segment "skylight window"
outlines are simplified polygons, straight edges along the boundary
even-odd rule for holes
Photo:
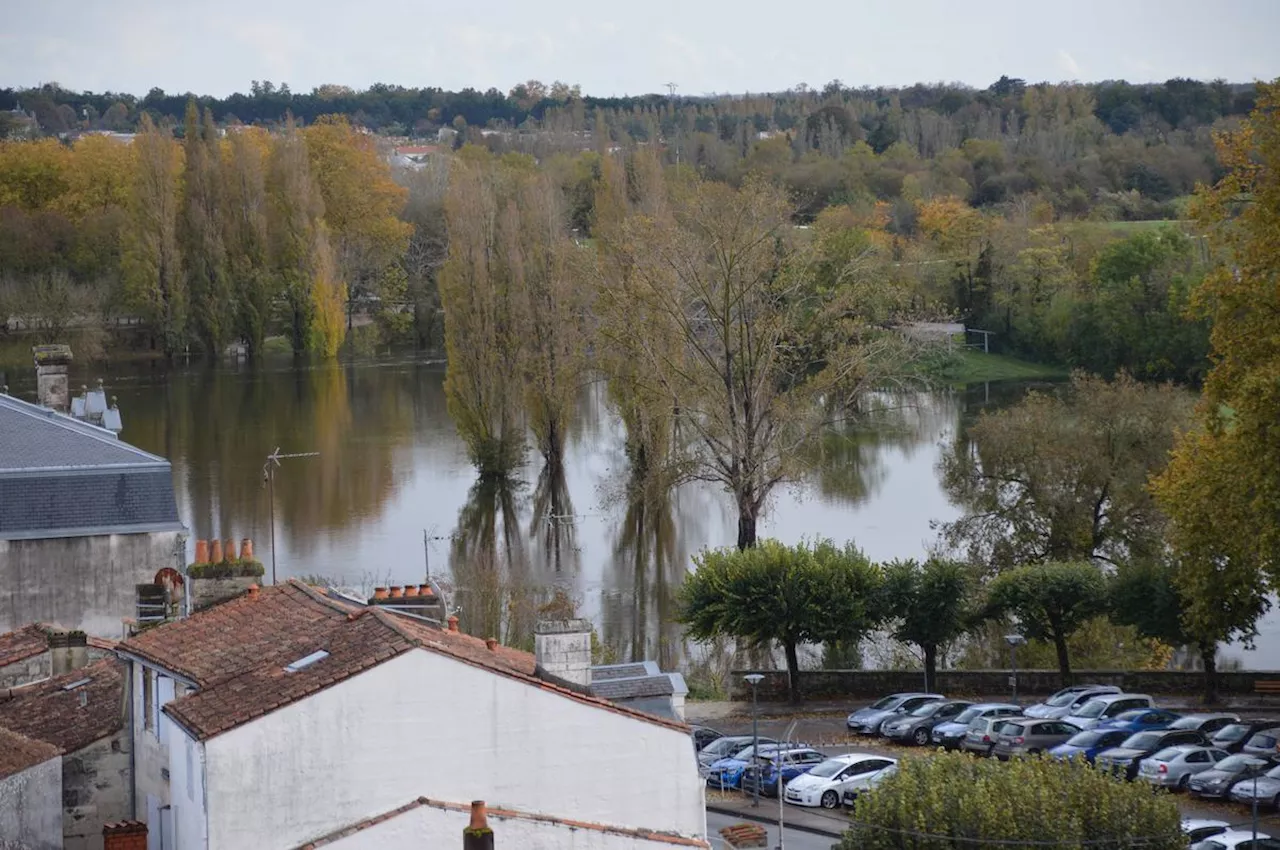
[[[92,678],[83,678],[62,686],[63,691],[70,691],[87,684],[91,682]]]
[[[286,666],[284,670],[288,673],[296,673],[328,657],[329,653],[324,650],[318,650]]]

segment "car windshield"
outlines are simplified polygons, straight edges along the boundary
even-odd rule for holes
[[[1102,700],[1095,699],[1087,702],[1076,712],[1077,716],[1085,718],[1098,718],[1110,703]]]
[[[1009,722],[1011,723],[1005,723],[996,730],[1001,734],[1012,736],[1022,735],[1025,727],[1019,724]]]
[[[982,708],[970,707],[962,712],[954,718],[952,722],[966,724],[980,715]]]
[[[1128,722],[1136,720],[1142,717],[1147,711],[1143,709],[1136,709],[1122,712],[1115,717],[1115,720],[1124,722]]]
[[[875,702],[869,706],[870,709],[875,710],[882,710],[887,709],[896,704],[899,700],[899,698],[894,696],[887,696]]]
[[[1241,740],[1247,736],[1250,731],[1250,727],[1245,724],[1232,724],[1222,728],[1213,736],[1215,740],[1230,742],[1235,742]]]
[[[1168,747],[1159,751],[1152,756],[1152,760],[1163,762],[1171,762],[1177,759],[1180,755],[1182,751],[1176,747]]]
[[[1276,739],[1274,735],[1270,734],[1259,733],[1254,735],[1248,742],[1248,746],[1259,748],[1265,748],[1270,749],[1276,745]]]
[[[1246,755],[1234,755],[1220,761],[1215,765],[1215,769],[1228,772],[1234,772],[1241,771],[1253,765],[1258,763],[1259,760],[1254,757]]]
[[[731,750],[742,747],[741,739],[726,738],[718,739],[708,745],[703,749],[703,753],[712,755],[721,754],[726,754]]]
[[[821,778],[827,778],[832,777],[848,765],[848,761],[836,759],[830,759],[819,764],[807,773],[810,775]]]
[[[927,703],[916,708],[910,712],[910,716],[921,717],[926,717],[930,716],[940,709],[943,703]]]
[[[1198,730],[1206,719],[1192,716],[1181,718],[1173,722],[1168,728],[1178,730]]]
[[[1266,771],[1265,776],[1269,778],[1276,779],[1280,779],[1280,764]]]
[[[1049,707],[1061,707],[1069,705],[1073,703],[1079,695],[1079,691],[1069,691],[1071,692],[1061,693],[1050,698],[1046,703]]]
[[[1089,730],[1078,733],[1066,741],[1068,745],[1079,747],[1090,747],[1094,746],[1100,742],[1106,733],[1102,731],[1093,730]]]
[[[1162,733],[1158,732],[1143,732],[1131,736],[1123,742],[1123,746],[1127,748],[1145,750],[1155,746],[1159,743]]]

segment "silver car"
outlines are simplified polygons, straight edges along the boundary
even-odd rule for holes
[[[1215,764],[1228,756],[1226,752],[1217,748],[1195,745],[1177,745],[1164,748],[1151,756],[1141,760],[1138,771],[1138,778],[1157,786],[1182,790],[1186,789],[1191,776],[1212,768]]]
[[[986,716],[976,718],[971,721],[960,745],[962,750],[984,756],[990,756],[997,740],[999,728],[1012,718],[1004,716]]]
[[[1077,685],[1058,691],[1044,702],[1030,706],[1024,712],[1025,716],[1042,719],[1062,719],[1072,714],[1073,710],[1081,707],[1092,698],[1103,695],[1120,693],[1121,689],[1115,686],[1099,685]]]
[[[1262,775],[1241,782],[1234,786],[1229,793],[1229,798],[1239,803],[1251,804],[1256,800],[1260,805],[1267,806],[1280,810],[1280,766],[1272,768]]]
[[[1035,755],[1063,743],[1082,730],[1063,721],[1020,717],[1007,720],[998,728],[996,742],[991,754],[1002,761],[1019,756]]]

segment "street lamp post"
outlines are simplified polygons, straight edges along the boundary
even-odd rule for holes
[[[784,754],[790,751],[792,736],[798,723],[798,720],[792,720],[788,727],[784,736],[784,748],[778,751],[776,755],[777,768],[776,773],[777,794],[779,802],[779,811],[778,818],[779,836],[777,850],[785,850],[784,823],[785,816],[784,811],[784,793],[783,768]]]
[[[1010,645],[1011,659],[1011,670],[1010,683],[1012,690],[1012,697],[1011,702],[1017,704],[1017,666],[1016,657],[1017,647],[1026,643],[1025,637],[1021,634],[1014,633],[1005,635],[1005,641]]]
[[[757,686],[764,676],[758,673],[751,673],[743,677],[752,687],[752,697],[753,759],[759,754]],[[757,782],[754,789],[752,807],[755,808],[759,806],[759,782]]]

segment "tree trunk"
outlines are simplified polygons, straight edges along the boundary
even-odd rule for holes
[[[755,547],[757,543],[757,518],[758,512],[754,507],[746,506],[740,501],[739,508],[737,547],[740,551]]]
[[[926,691],[932,692],[937,690],[936,679],[937,657],[937,644],[923,644],[922,648],[924,656],[925,686]]]
[[[1203,700],[1205,705],[1213,705],[1217,703],[1218,699],[1216,660],[1217,642],[1205,643],[1201,642],[1199,647],[1204,670],[1203,693]]]
[[[789,681],[789,694],[791,702],[796,703],[801,702],[801,692],[799,676],[797,649],[796,642],[792,640],[785,640],[784,645]]]
[[[1068,687],[1071,682],[1071,672],[1069,659],[1068,648],[1065,636],[1055,635],[1054,640],[1059,666],[1061,686]]]

